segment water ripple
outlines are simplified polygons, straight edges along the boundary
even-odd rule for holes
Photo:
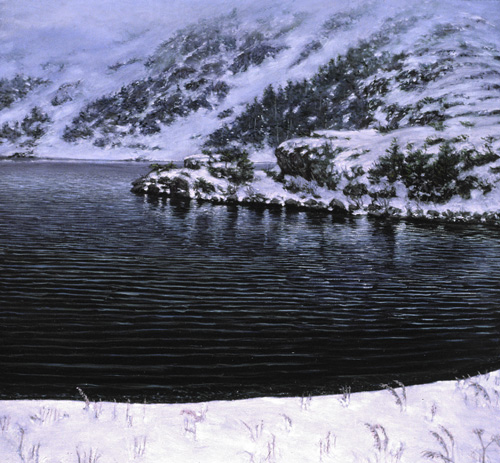
[[[175,203],[142,199],[129,194],[130,181],[144,172],[144,166],[121,164],[1,163],[0,168],[0,384],[0,397],[74,397],[76,385],[85,389],[90,395],[110,399],[129,398],[166,401],[224,399],[249,396],[337,392],[339,387],[350,383],[354,389],[370,388],[396,378],[408,383],[449,378],[500,365],[500,350],[500,240],[496,229],[384,222],[365,219],[339,219],[307,212],[255,211],[239,207]]]

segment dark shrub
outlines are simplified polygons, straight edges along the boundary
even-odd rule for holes
[[[235,147],[233,148],[227,148],[217,152],[217,156],[213,157],[209,164],[208,169],[211,175],[217,178],[225,178],[237,185],[246,183],[252,180],[254,175],[254,164],[249,160],[247,151]],[[224,166],[216,165],[224,162]]]
[[[376,183],[386,177],[389,182],[393,183],[401,177],[405,168],[405,157],[396,139],[394,139],[391,144],[391,145],[387,151],[387,155],[381,156],[374,166],[369,170],[368,175],[371,182]]]
[[[202,178],[200,178],[195,181],[193,185],[195,190],[196,190],[205,194],[210,194],[215,192],[216,190],[215,186],[213,184]]]

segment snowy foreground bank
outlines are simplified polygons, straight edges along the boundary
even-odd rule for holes
[[[0,459],[1,463],[26,462],[43,463],[174,462],[342,462],[413,463],[430,461],[447,462],[500,462],[500,370],[492,373],[462,380],[439,382],[425,385],[349,394],[303,398],[265,398],[227,402],[213,402],[202,404],[136,404],[64,401],[0,401]]]

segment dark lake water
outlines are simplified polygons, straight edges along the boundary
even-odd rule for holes
[[[131,181],[148,170],[144,165],[114,163],[0,162],[0,398],[76,398],[78,385],[93,399],[165,401],[195,401],[273,395],[330,394],[349,384],[354,390],[367,389],[397,379],[409,384],[444,379],[500,367],[500,235],[497,229],[392,222],[363,218],[341,218],[317,213],[249,209],[244,207],[148,200],[129,193]]]

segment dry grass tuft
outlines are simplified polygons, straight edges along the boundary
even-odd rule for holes
[[[407,399],[406,388],[404,384],[399,381],[394,381],[400,388],[399,392],[393,387],[388,384],[381,384],[381,386],[391,394],[394,398],[397,404],[400,408],[400,412],[406,411],[407,403]]]
[[[319,444],[320,458],[320,462],[324,462],[323,461],[325,457],[329,457],[331,455],[332,449],[336,447],[337,436],[333,433],[329,431],[327,435],[324,439],[320,439]]]
[[[98,450],[90,449],[87,451],[81,451],[81,450],[77,448],[76,452],[78,461],[78,463],[98,463],[98,462],[101,457],[101,455]]]
[[[479,440],[481,449],[475,452],[475,454],[479,463],[487,463],[490,461],[487,457],[487,452],[490,447],[495,443],[500,448],[500,434],[490,436],[490,439],[487,443],[483,438],[485,432],[484,429],[474,429],[473,433],[477,436],[478,440]]]
[[[378,453],[387,452],[389,440],[387,433],[384,427],[378,424],[372,425],[366,422],[365,425],[369,430],[374,440],[374,446]]]
[[[242,423],[250,433],[250,437],[253,442],[257,442],[260,438],[262,436],[264,428],[264,422],[262,419],[259,424],[252,426],[248,425],[246,422],[242,421]]]
[[[351,387],[349,386],[345,386],[347,387],[342,387],[341,391],[342,393],[342,397],[338,399],[342,406],[345,408],[349,407],[351,399]]]
[[[7,432],[9,428],[11,420],[10,416],[7,416],[5,415],[0,417],[0,430],[3,432]]]
[[[85,410],[89,410],[90,408],[90,401],[88,397],[80,387],[76,387],[77,390],[79,394],[83,399],[85,401],[86,407],[85,405]]]
[[[134,437],[134,442],[133,451],[134,459],[144,456],[146,449],[147,440],[147,436],[140,436],[138,437]]]
[[[455,440],[451,432],[445,427],[440,425],[441,434],[437,432],[433,431],[430,432],[437,442],[441,448],[441,451],[426,451],[422,452],[423,456],[428,459],[441,461],[445,463],[454,463],[455,461],[454,451],[455,445]]]

